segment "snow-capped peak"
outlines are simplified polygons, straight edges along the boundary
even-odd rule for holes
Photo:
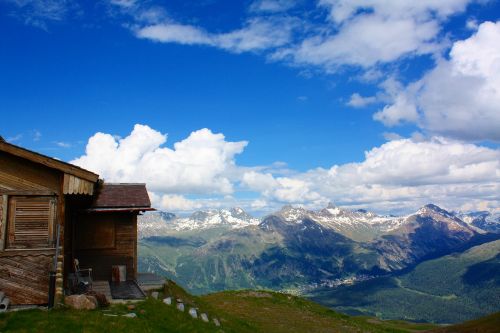
[[[187,217],[175,217],[168,220],[164,218],[165,213],[160,212],[156,212],[152,214],[148,214],[141,217],[139,226],[142,233],[143,237],[166,234],[170,231],[178,231],[199,230],[220,227],[225,227],[233,229],[245,227],[251,225],[256,225],[261,221],[251,216],[239,207],[229,209],[197,211]]]

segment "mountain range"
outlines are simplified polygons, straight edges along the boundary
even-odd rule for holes
[[[178,217],[170,213],[158,212],[141,216],[139,223],[139,269],[143,271],[153,271],[175,280],[192,292],[199,294],[222,290],[252,288],[264,288],[302,295],[313,295],[316,290],[334,289],[411,271],[423,262],[454,253],[461,253],[473,247],[500,239],[497,215],[484,212],[479,213],[449,212],[430,203],[412,214],[397,217],[377,214],[363,210],[350,210],[331,205],[318,211],[288,206],[261,219],[254,218],[240,209],[199,211],[188,217]],[[317,298],[327,304],[324,298]]]

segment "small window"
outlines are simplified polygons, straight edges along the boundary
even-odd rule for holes
[[[7,248],[15,249],[24,248],[42,248],[53,247],[53,230],[56,214],[56,201],[54,197],[46,196],[41,196],[37,197],[11,197],[9,201],[8,230]]]

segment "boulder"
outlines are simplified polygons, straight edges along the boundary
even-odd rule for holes
[[[182,303],[178,303],[177,305],[177,309],[182,312],[184,311],[184,304]]]
[[[172,298],[170,297],[166,297],[168,298],[163,299],[163,303],[168,304],[166,305],[171,305],[172,303]]]
[[[214,322],[215,326],[220,327],[221,326],[220,322],[217,318],[213,318],[213,324]]]
[[[199,318],[198,317],[197,310],[194,308],[190,308],[188,312],[191,317],[195,319]]]
[[[69,307],[73,309],[80,310],[92,310],[97,308],[98,304],[97,300],[94,296],[82,295],[70,295],[72,296],[67,296],[65,299],[65,304]]]
[[[207,314],[205,313],[201,313],[200,316],[201,320],[205,322],[209,322],[209,319]]]

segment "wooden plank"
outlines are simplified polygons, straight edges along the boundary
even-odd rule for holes
[[[63,194],[69,194],[69,187],[70,175],[66,173],[64,174],[63,183]]]
[[[69,180],[68,190],[68,194],[73,194],[74,180],[74,176],[70,175]]]
[[[27,257],[34,257],[42,255],[49,256],[54,256],[55,252],[55,248],[38,248],[36,249],[5,249],[5,251],[1,252],[0,253],[0,257],[10,257],[14,256]]]
[[[54,191],[50,190],[0,190],[0,195],[4,195],[19,196],[52,196],[56,194]]]
[[[0,171],[0,184],[3,188],[11,190],[46,190],[47,188],[43,186],[27,180],[19,177],[16,175],[10,174],[4,171]]]
[[[57,170],[47,168],[35,163],[0,151],[0,171],[4,180],[0,183],[4,182],[8,183],[10,189],[23,190],[52,190],[56,192],[60,192],[61,173]]]
[[[77,177],[73,177],[74,179],[73,194],[79,194],[80,179]]]
[[[3,267],[0,271],[0,288],[11,300],[14,305],[23,304],[47,304],[48,298],[49,276],[48,276],[51,260],[53,254],[47,255],[33,254],[30,256],[20,256],[13,254],[10,256],[5,256],[3,252],[0,258],[0,267]]]
[[[99,177],[97,174],[70,164],[27,150],[5,142],[0,142],[0,150],[11,154],[46,166],[55,169],[62,171],[93,182],[97,181]]]
[[[2,195],[2,199],[0,211],[1,211],[0,216],[0,251],[3,251],[5,248],[6,236],[6,232],[8,213],[8,195]]]

